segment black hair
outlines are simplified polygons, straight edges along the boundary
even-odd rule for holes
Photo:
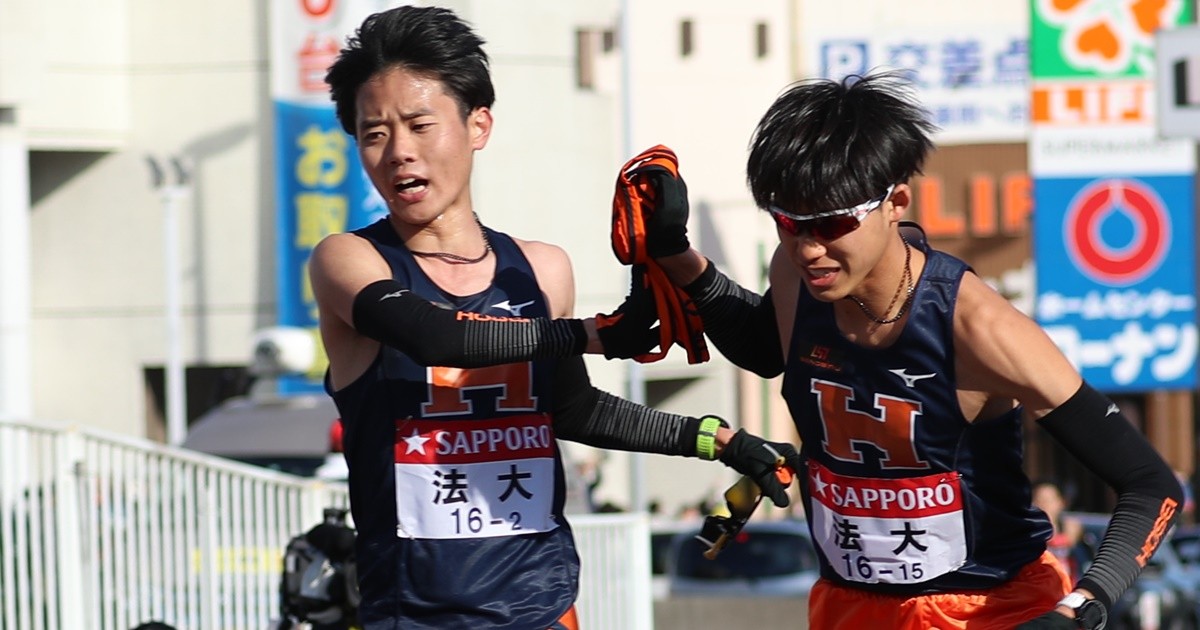
[[[463,120],[476,108],[492,106],[495,96],[489,68],[489,60],[482,47],[485,41],[451,10],[438,7],[420,7],[405,5],[369,16],[348,40],[326,75],[339,122],[347,133],[356,136],[356,97],[361,86],[377,74],[398,67],[438,79],[458,104]]]
[[[770,106],[753,133],[747,167],[747,180],[755,202],[761,209],[773,205],[792,213],[809,214],[853,206],[883,193],[892,184],[903,183],[919,172],[933,145],[930,136],[936,128],[926,111],[916,101],[909,83],[898,72],[877,72],[865,76],[853,75],[840,81],[824,79],[804,81],[791,86]]]

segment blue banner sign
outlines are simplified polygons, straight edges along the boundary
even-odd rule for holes
[[[284,326],[294,326],[309,329],[317,340],[316,347],[321,348],[317,330],[317,309],[307,273],[307,264],[313,248],[327,235],[361,227],[385,215],[387,209],[362,170],[353,138],[341,129],[331,104],[308,105],[276,101],[277,248],[278,324]],[[322,353],[306,377],[285,379],[280,388],[281,393],[319,391],[327,361]]]
[[[1192,389],[1196,387],[1197,326],[1196,322],[1193,175],[1164,175],[1085,178],[1037,178],[1034,183],[1034,258],[1037,268],[1036,320],[1094,387],[1103,391],[1121,392],[1160,389]]]

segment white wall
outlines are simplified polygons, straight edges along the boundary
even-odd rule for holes
[[[112,12],[86,10],[92,3],[76,2],[70,7],[30,1],[17,4],[40,7],[41,19],[59,26],[42,31],[64,33],[48,42],[54,54],[42,79],[40,97],[22,108],[33,148],[96,146],[92,140],[106,131],[119,135],[103,153],[35,153],[31,177],[42,194],[35,201],[32,218],[35,417],[51,420],[70,420],[137,435],[143,434],[146,414],[142,368],[165,362],[163,206],[151,186],[146,154],[180,155],[190,167],[196,188],[180,217],[182,233],[179,245],[184,306],[184,353],[189,363],[246,363],[249,355],[249,337],[256,325],[267,322],[274,302],[273,286],[264,282],[260,267],[272,264],[273,248],[261,235],[270,227],[269,152],[270,121],[265,96],[265,11],[242,2],[164,3],[148,0],[102,3]],[[90,122],[95,110],[113,118],[106,127]]]
[[[30,145],[35,148],[111,149],[123,145],[130,127],[128,18],[131,0],[102,0],[47,3],[24,0],[5,0],[0,3],[0,101],[19,105],[22,109],[22,124]]]

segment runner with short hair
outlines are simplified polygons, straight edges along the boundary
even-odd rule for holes
[[[656,258],[677,286],[683,287],[697,305],[708,337],[732,362],[767,378],[783,374],[782,392],[801,438],[801,453],[791,464],[799,472],[806,514],[821,556],[822,574],[809,599],[809,625],[814,628],[1096,628],[1141,569],[1177,516],[1184,495],[1170,468],[1110,400],[1090,386],[1035,322],[1018,311],[960,260],[929,247],[920,228],[903,220],[914,199],[910,184],[933,145],[928,117],[899,75],[883,73],[841,81],[813,80],[793,85],[770,106],[754,133],[748,161],[748,183],[756,204],[774,219],[780,241],[770,265],[770,288],[761,296],[735,284],[686,242]],[[1052,523],[1030,503],[1030,483],[1022,469],[1022,425],[1033,419],[1118,493],[1118,502],[1094,563],[1074,585],[1046,549]],[[685,203],[654,210],[676,218],[660,237],[675,240],[688,217]]]
[[[366,630],[469,628],[531,630],[576,628],[579,563],[571,530],[563,512],[566,484],[557,438],[601,447],[719,460],[754,479],[777,505],[788,505],[787,493],[773,474],[795,448],[731,429],[716,417],[694,418],[656,411],[593,388],[580,355],[586,351],[621,359],[645,353],[658,342],[654,305],[638,290],[613,314],[573,320],[574,282],[569,257],[558,246],[515,238],[485,226],[473,209],[470,182],[474,153],[486,147],[492,128],[494,92],[481,38],[449,9],[403,6],[367,17],[327,75],[340,124],[355,140],[366,172],[388,206],[388,216],[371,226],[325,238],[314,250],[309,269],[319,312],[319,328],[329,361],[326,385],[342,416],[361,598],[359,618]]]

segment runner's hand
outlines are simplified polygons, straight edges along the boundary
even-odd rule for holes
[[[789,466],[794,471],[798,470],[799,456],[795,448],[790,444],[782,442],[770,442],[747,432],[743,429],[739,429],[722,450],[719,456],[720,461],[740,473],[753,479],[762,491],[777,507],[787,507],[790,503],[787,492],[787,488],[776,475],[776,471],[782,466]]]
[[[653,186],[655,193],[652,213],[646,219],[646,251],[652,258],[660,258],[686,252],[690,247],[687,232],[687,225],[689,210],[687,188],[682,177],[675,177],[664,169],[647,169],[644,175]]]
[[[654,324],[659,320],[653,295],[646,283],[644,263],[631,266],[632,275],[630,291],[623,303],[611,314],[596,314],[595,319],[598,337],[603,347],[604,356],[608,359],[628,359],[647,353],[660,342],[660,330]]]

